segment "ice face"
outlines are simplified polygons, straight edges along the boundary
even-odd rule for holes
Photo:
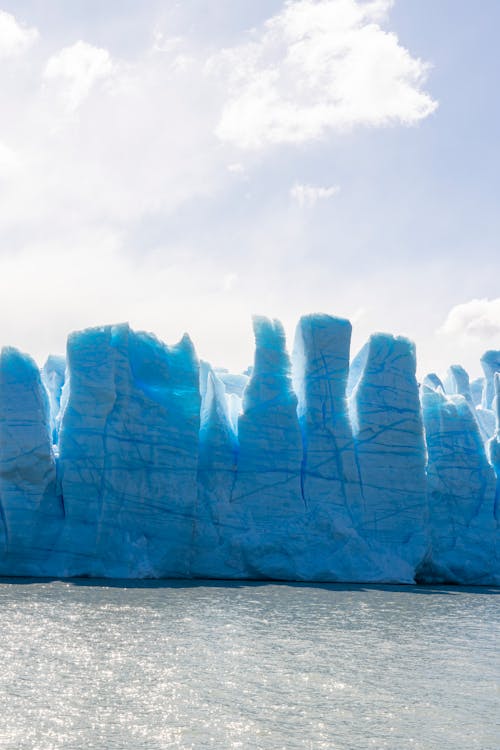
[[[350,364],[346,390],[346,395],[348,399],[351,399],[354,390],[359,381],[361,375],[365,367],[369,349],[369,345],[367,342],[354,358]]]
[[[477,404],[475,413],[480,429],[483,440],[488,441],[493,435],[495,431],[495,414],[493,404],[495,390],[495,386],[494,382],[496,373],[500,372],[500,351],[490,350],[485,352],[481,359],[481,363],[486,377],[474,382],[481,382],[482,388],[480,403]]]
[[[127,325],[92,329],[69,337],[68,348],[70,395],[63,417],[60,439],[60,476],[66,516],[64,533],[56,551],[66,572],[74,574],[128,576],[181,576],[189,574],[197,490],[198,443],[200,405],[198,365],[190,339],[185,336],[177,346],[167,347],[151,335],[131,332]]]
[[[483,442],[486,442],[493,434],[495,427],[495,417],[493,411],[480,405],[476,407],[473,399],[468,375],[464,368],[459,365],[452,365],[448,371],[446,392],[451,395],[461,395],[467,403],[476,419]]]
[[[245,567],[238,550],[238,540],[245,531],[244,515],[235,512],[232,503],[232,494],[236,476],[238,453],[238,441],[229,412],[224,384],[210,366],[202,364],[201,373],[206,385],[202,392],[198,479],[198,500],[193,548],[192,573],[200,577],[213,577],[232,578],[245,577]]]
[[[436,373],[429,373],[424,377],[423,384],[424,385],[433,390],[437,390],[440,389],[444,394],[445,388],[441,380]]]
[[[496,350],[490,350],[485,352],[481,359],[481,364],[483,368],[485,376],[485,379],[482,398],[482,404],[483,409],[491,410],[495,392],[494,379],[496,373],[500,373],[500,351]]]
[[[18,575],[152,577],[270,578],[319,581],[500,583],[500,386],[496,351],[484,355],[483,405],[477,407],[477,389],[460,366],[451,367],[446,390],[435,374],[424,378],[421,408],[415,372],[415,349],[406,338],[374,334],[349,366],[351,326],[346,320],[318,314],[302,317],[297,327],[291,367],[281,323],[265,318],[255,318],[255,362],[246,375],[233,375],[199,362],[187,335],[175,346],[166,346],[150,334],[131,331],[128,325],[104,326],[69,336],[66,371],[63,358],[49,358],[40,375],[33,360],[12,349],[3,349],[0,359],[0,573]]]
[[[496,428],[495,433],[488,445],[488,451],[492,465],[494,466],[497,478],[497,484],[495,504],[495,517],[499,525],[499,529],[497,535],[497,553],[500,558],[500,374],[496,372],[494,380],[495,396],[493,403],[496,416]]]
[[[346,494],[343,484],[342,453],[348,448],[352,452],[352,432],[349,421],[346,397],[346,388],[349,369],[349,358],[351,326],[347,320],[332,318],[325,315],[312,315],[301,318],[296,331],[293,359],[293,385],[298,397],[298,413],[304,444],[304,484],[315,475],[341,484],[332,493],[345,498]]]
[[[295,539],[300,537],[300,529],[303,525],[304,507],[301,486],[302,443],[297,413],[297,398],[292,388],[289,359],[286,349],[284,330],[280,322],[262,317],[254,317],[254,330],[256,346],[253,371],[243,396],[243,411],[238,421],[238,437],[239,445],[237,473],[231,500],[246,519],[247,533],[240,543],[246,566],[251,575],[284,578],[296,578],[293,549]]]
[[[222,385],[227,407],[227,413],[233,432],[237,434],[239,417],[242,412],[242,400],[244,392],[249,380],[249,376],[244,374],[235,374],[221,368],[216,368],[213,372]]]
[[[474,411],[480,430],[483,441],[487,441],[494,434],[495,428],[495,412],[491,409],[486,409],[479,405]]]
[[[495,475],[492,467],[488,462],[476,420],[464,395],[448,396],[423,386],[422,401],[428,455],[427,480],[429,507],[429,523],[431,542],[428,554],[421,566],[419,574],[422,580],[435,583],[448,582],[478,584],[494,581],[499,571],[499,562],[496,558],[495,544],[497,531],[494,516],[495,490]]]
[[[364,561],[361,554],[351,554],[350,545],[360,546],[360,542],[352,523],[352,505],[356,503],[359,490],[359,477],[356,464],[351,427],[349,421],[346,396],[351,332],[349,321],[324,315],[309,315],[301,318],[296,330],[293,354],[293,385],[298,398],[298,413],[303,443],[302,476],[302,491],[307,514],[310,555],[307,563],[312,577],[325,577],[349,580],[353,577],[352,561],[355,560],[358,572]]]
[[[483,390],[485,381],[484,378],[477,378],[470,383],[470,387],[473,403],[475,407],[479,406],[481,403]]]
[[[42,369],[41,374],[42,381],[47,391],[49,398],[50,424],[53,445],[58,444],[58,436],[60,424],[60,411],[62,390],[65,382],[65,376],[66,362],[65,357],[56,355],[49,355]]]
[[[355,521],[364,538],[369,539],[372,546],[393,556],[400,578],[412,577],[414,569],[427,549],[427,506],[425,469],[426,454],[417,381],[415,375],[416,366],[414,345],[405,338],[376,333],[371,338],[367,348],[364,368],[352,395],[352,407],[355,445],[361,480],[361,504]]]
[[[349,369],[349,358],[351,326],[347,320],[333,318],[325,315],[312,315],[301,318],[296,331],[293,358],[293,384],[298,397],[298,413],[303,442],[302,483],[304,499],[310,512],[319,516],[329,515],[337,508],[342,516],[348,516],[352,502],[353,486],[357,489],[359,482],[354,452],[352,432],[349,420],[346,396],[346,388]],[[342,519],[343,526],[348,521]]]
[[[302,490],[307,512],[307,550],[302,551],[303,576],[318,580],[367,581],[389,581],[394,579],[394,569],[390,569],[371,549],[369,541],[362,536],[360,513],[362,487],[346,396],[348,384],[351,325],[347,320],[317,314],[302,317],[297,327],[293,355],[293,385],[298,397],[298,412],[303,441]],[[366,363],[366,346],[357,362]],[[358,380],[362,370],[360,365],[356,370]]]
[[[12,348],[3,348],[0,357],[0,571],[4,574],[14,573],[18,575],[49,575],[49,558],[63,519],[62,503],[56,492],[56,468],[51,449],[50,421],[47,395],[41,381],[39,370],[32,359]]]
[[[236,394],[240,399],[243,397],[243,393],[249,381],[249,376],[244,374],[236,374],[225,371],[216,371],[216,373],[224,385],[227,394]]]
[[[461,395],[469,404],[473,405],[472,397],[470,387],[469,376],[465,369],[459,365],[451,365],[448,371],[448,375],[446,385],[446,392],[452,395]]]

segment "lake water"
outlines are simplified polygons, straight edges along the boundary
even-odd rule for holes
[[[5,581],[0,584],[0,748],[50,750],[193,748],[345,749],[360,750],[364,748],[498,750],[500,741],[500,589],[434,588],[184,582],[142,583]]]

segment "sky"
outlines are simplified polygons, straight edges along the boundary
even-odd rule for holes
[[[409,336],[416,342],[419,371],[445,373],[448,364],[463,363],[474,377],[480,374],[479,357],[485,349],[500,348],[500,100],[498,94],[500,3],[496,0],[281,0],[71,0],[0,0],[0,342],[31,353],[41,365],[49,352],[64,352],[67,333],[84,327],[125,321],[172,344],[188,330],[200,357],[238,372],[253,360],[252,314],[278,317],[284,324],[291,349],[296,322],[303,313],[322,312],[349,318],[353,324],[353,356],[373,331]]]

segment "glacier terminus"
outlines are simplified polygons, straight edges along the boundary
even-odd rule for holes
[[[471,382],[463,367],[452,365],[443,381],[434,372],[417,382],[415,345],[404,337],[376,333],[351,360],[351,323],[322,313],[301,317],[290,355],[280,321],[254,317],[255,357],[252,369],[236,375],[199,360],[188,334],[172,347],[125,324],[89,329],[69,335],[66,357],[50,355],[41,371],[32,358],[9,346],[0,355],[0,576],[57,577],[273,579],[303,581],[500,585],[500,351],[487,351],[481,359],[484,377]]]

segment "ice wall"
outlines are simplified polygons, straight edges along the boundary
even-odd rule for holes
[[[411,578],[427,547],[427,526],[428,518],[425,475],[426,453],[417,381],[415,376],[416,366],[414,345],[408,339],[377,333],[371,337],[366,349],[365,364],[351,397],[352,418],[361,482],[361,505],[358,512],[357,523],[362,535],[381,556],[385,555],[391,558],[391,567],[397,570],[400,580]]]
[[[301,318],[296,330],[293,357],[293,383],[298,399],[298,413],[303,445],[303,454],[301,472],[302,493],[307,513],[307,550],[304,554],[303,565],[310,578],[332,580],[389,580],[391,574],[372,553],[357,524],[361,499],[361,481],[348,409],[346,391],[348,385],[351,325],[347,320],[324,315],[309,315]]]
[[[316,314],[302,317],[297,327],[291,365],[281,323],[261,317],[254,319],[255,361],[245,374],[230,373],[199,362],[187,335],[176,346],[167,346],[149,334],[134,332],[127,325],[105,326],[70,335],[66,358],[50,357],[40,373],[32,359],[12,349],[3,349],[0,359],[0,573],[7,575],[254,578],[315,581],[500,583],[500,427],[499,402],[500,352],[487,352],[482,360],[485,376],[470,385],[467,373],[458,364],[451,367],[445,383],[435,374],[425,377],[420,399],[415,373],[415,347],[405,338],[376,333],[350,362],[351,325],[347,320]]]
[[[495,375],[500,372],[500,351],[496,350],[487,350],[481,358],[481,364],[483,368],[485,377],[484,382],[482,398],[482,405],[483,409],[491,410],[493,406],[493,400],[495,396]]]
[[[62,420],[60,439],[60,482],[66,516],[64,531],[56,551],[59,566],[66,574],[126,576],[189,576],[197,487],[198,443],[200,403],[198,366],[193,347],[186,335],[177,346],[167,347],[151,335],[132,332],[126,324],[93,329],[71,335],[68,341],[69,398]]]
[[[493,402],[495,386],[494,384],[495,374],[500,372],[500,351],[493,350],[489,350],[481,357],[481,362],[485,375],[483,382],[481,401],[476,408],[476,417],[478,421],[483,439],[487,440],[492,437],[495,430],[495,415]]]
[[[497,478],[497,485],[495,503],[495,517],[499,526],[499,531],[497,535],[497,554],[500,558],[500,372],[496,372],[494,377],[495,397],[493,403],[494,409],[496,416],[496,428],[495,433],[488,445],[488,451],[491,462],[495,470]]]
[[[245,517],[231,502],[236,476],[238,456],[238,440],[231,418],[224,384],[207,363],[200,363],[200,389],[202,393],[198,477],[198,500],[191,572],[199,577],[218,578],[235,578],[244,577],[246,572],[239,546],[241,538],[245,533]]]
[[[320,515],[329,514],[335,505],[347,514],[359,481],[355,458],[352,432],[349,420],[346,396],[346,389],[349,367],[351,328],[349,321],[328,316],[311,315],[301,318],[296,331],[293,359],[294,365],[293,382],[298,398],[298,413],[303,442],[302,483],[305,502]]]
[[[465,394],[448,396],[424,385],[422,399],[428,456],[427,479],[428,484],[430,545],[427,555],[420,567],[419,578],[425,581],[479,584],[494,581],[499,571],[499,562],[496,557],[497,528],[494,511],[496,486],[493,467],[488,462],[478,425]]]
[[[301,530],[304,526],[305,505],[301,485],[302,442],[297,413],[297,398],[292,388],[289,357],[286,351],[284,330],[280,322],[257,316],[253,321],[256,346],[253,371],[243,396],[243,411],[238,421],[238,463],[232,498],[238,516],[245,519],[245,531],[238,542],[246,569],[252,577],[300,578],[296,567],[299,550],[302,546]]]
[[[455,364],[456,365],[451,365],[448,371],[447,385],[446,390],[450,395],[461,395],[468,403],[472,407],[474,406],[470,387],[469,375],[463,367]]]
[[[56,467],[51,448],[50,421],[47,394],[42,385],[40,373],[34,361],[29,357],[12,348],[3,348],[0,357],[0,574],[45,575],[50,572],[50,555],[63,521],[62,503],[56,492]]]

